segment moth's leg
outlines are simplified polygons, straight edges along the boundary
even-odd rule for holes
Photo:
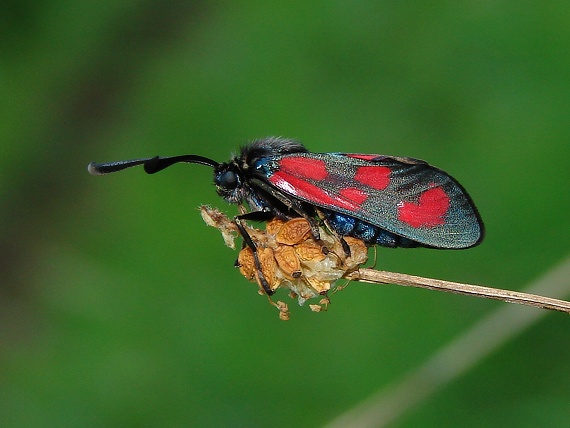
[[[242,214],[239,215],[234,218],[236,219],[242,220],[259,221],[268,221],[276,217],[275,213],[272,211],[267,210],[269,211],[253,211]]]
[[[262,268],[257,252],[257,248],[251,237],[245,228],[240,222],[244,215],[234,217],[234,220],[239,232],[243,239],[245,244],[252,250],[256,272],[258,276],[259,281],[265,292],[269,296],[273,295],[274,292],[269,285],[263,273]]]
[[[351,250],[348,244],[344,238],[343,236],[339,236],[339,239],[343,249],[344,253],[347,258],[351,256]]]
[[[269,195],[285,205],[288,208],[296,213],[303,218],[309,223],[313,237],[316,241],[324,245],[320,238],[320,234],[318,224],[313,215],[308,214],[305,209],[304,209],[300,200],[293,198],[281,192],[262,181],[257,179],[253,179],[252,183]]]
[[[328,222],[325,215],[323,214],[321,210],[317,209],[316,211],[318,217],[324,224],[328,230],[340,243],[343,249],[345,257],[351,257],[351,251],[349,246],[344,237],[335,231]]]

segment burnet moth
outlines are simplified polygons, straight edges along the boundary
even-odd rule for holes
[[[302,217],[309,221],[314,239],[319,241],[319,224],[323,224],[341,238],[347,236],[358,238],[367,244],[389,247],[426,247],[440,249],[465,249],[478,245],[484,237],[483,222],[472,200],[463,187],[447,173],[418,159],[378,155],[342,153],[311,153],[298,141],[277,137],[270,137],[254,141],[242,148],[239,155],[224,164],[195,154],[170,157],[158,157],[88,165],[88,170],[93,176],[116,172],[133,166],[142,165],[147,173],[152,174],[179,162],[200,164],[212,167],[214,171],[214,182],[218,194],[229,203],[240,205],[242,214],[234,218],[245,243],[255,252],[255,245],[241,224],[242,220],[288,219]],[[263,288],[269,296],[274,293],[264,280],[258,260],[256,264]]]

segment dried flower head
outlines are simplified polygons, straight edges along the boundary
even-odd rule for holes
[[[274,219],[267,222],[265,230],[260,230],[244,224],[245,229],[256,246],[262,273],[272,291],[282,288],[289,288],[291,296],[297,298],[300,305],[309,299],[325,296],[337,280],[356,269],[367,260],[367,247],[362,241],[351,237],[343,237],[350,250],[350,256],[346,255],[340,238],[323,228],[319,228],[321,242],[316,242],[312,235],[309,223],[304,218],[295,218],[288,221]],[[220,230],[227,245],[234,249],[234,240],[237,235],[237,226],[226,215],[213,208],[201,206],[201,213],[206,223]],[[260,285],[260,293],[264,293],[255,264],[252,248],[246,247],[240,251],[238,258],[239,270],[245,278]],[[311,305],[311,309],[315,311],[325,310],[328,305],[328,299],[320,301],[320,305]],[[283,310],[282,302],[277,303],[283,318],[289,317],[283,315],[288,309]]]

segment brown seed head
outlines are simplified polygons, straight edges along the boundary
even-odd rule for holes
[[[310,225],[305,219],[301,218],[295,218],[285,223],[276,234],[276,241],[281,244],[292,245],[298,244],[307,238],[310,233]]]

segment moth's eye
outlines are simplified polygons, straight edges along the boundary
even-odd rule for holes
[[[218,185],[224,188],[233,189],[237,187],[238,185],[238,178],[236,174],[232,171],[226,171],[219,176],[217,182]]]

